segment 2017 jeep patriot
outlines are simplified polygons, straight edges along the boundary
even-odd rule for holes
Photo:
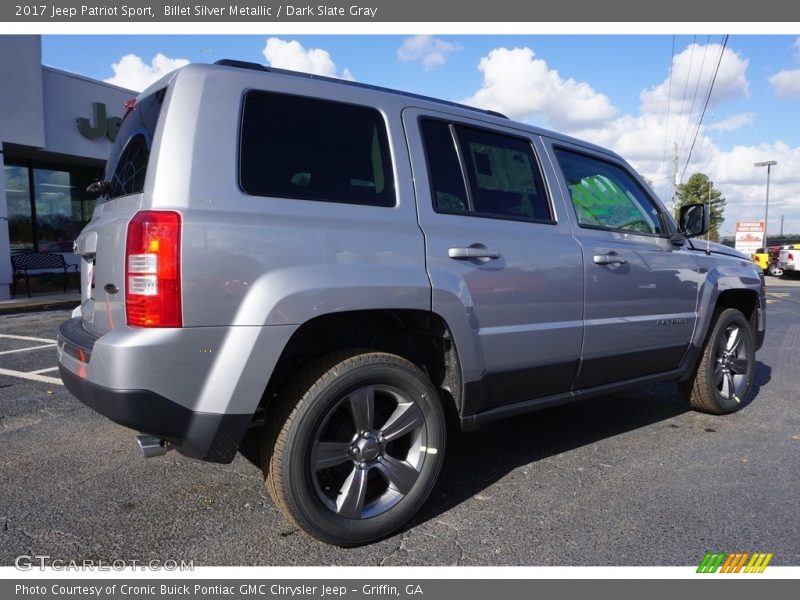
[[[596,146],[508,120],[501,115],[385,89],[229,61],[215,65],[191,65],[170,74],[130,103],[102,181],[93,186],[100,197],[92,220],[75,243],[82,265],[82,305],[59,331],[59,367],[65,385],[79,400],[115,421],[144,433],[139,441],[148,456],[173,448],[190,458],[231,462],[249,425],[263,424],[263,464],[267,487],[279,508],[302,529],[328,542],[349,545],[377,540],[403,525],[424,503],[441,469],[450,421],[469,431],[488,421],[657,380],[675,380],[693,408],[719,414],[740,409],[752,385],[756,350],[764,340],[764,276],[748,258],[727,247],[689,239],[708,230],[708,213],[701,204],[683,208],[677,223],[621,157]]]

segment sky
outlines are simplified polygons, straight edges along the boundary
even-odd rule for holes
[[[669,35],[450,35],[444,36],[422,35],[280,35],[161,36],[133,35],[96,36],[52,35],[42,37],[43,64],[138,90],[171,70],[192,62],[209,62],[230,58],[359,81],[413,92],[499,111],[514,119],[594,142],[617,151],[648,179],[666,206],[672,205],[674,157],[677,153],[677,180],[685,182],[693,172],[705,172],[728,200],[721,235],[733,235],[736,221],[764,219],[767,170],[753,166],[756,161],[776,160],[771,175],[768,233],[777,235],[784,215],[784,233],[800,233],[800,37],[779,35]]]

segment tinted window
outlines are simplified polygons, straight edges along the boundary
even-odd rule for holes
[[[142,192],[153,138],[166,91],[163,89],[137,102],[134,108],[125,115],[107,164],[105,179],[111,183],[111,190],[106,199]]]
[[[434,208],[438,212],[471,214],[477,216],[533,221],[552,221],[552,215],[539,170],[529,141],[479,129],[431,120],[422,120],[422,132],[431,178]]]
[[[529,141],[465,127],[456,127],[458,136],[469,179],[475,213],[490,216],[496,215],[527,220],[552,220],[549,205],[540,174]]]
[[[241,132],[240,163],[240,184],[246,194],[383,206],[395,206],[395,193],[385,125],[381,113],[371,108],[311,98],[264,92],[250,92],[245,96]]]
[[[665,230],[658,208],[632,176],[623,168],[615,164],[584,155],[563,150],[556,150],[556,154],[568,186],[579,224],[583,226],[661,235]]]
[[[454,139],[448,124],[440,121],[424,120],[422,124],[423,137],[432,186],[434,208],[437,212],[462,213],[469,211],[469,202],[462,172],[457,153]]]

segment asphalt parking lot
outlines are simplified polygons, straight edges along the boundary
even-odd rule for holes
[[[800,288],[770,285],[767,342],[757,356],[756,396],[741,412],[722,418],[687,411],[672,384],[657,385],[496,423],[452,441],[442,479],[426,507],[410,527],[379,543],[357,549],[341,549],[321,543],[290,527],[266,495],[253,439],[231,465],[205,464],[172,453],[148,461],[140,457],[132,432],[105,420],[73,399],[58,380],[54,342],[57,325],[68,317],[67,311],[0,316],[0,565],[11,565],[20,554],[45,554],[64,560],[190,560],[199,565],[697,565],[706,551],[772,551],[774,565],[800,565],[800,418],[797,368],[800,345]]]

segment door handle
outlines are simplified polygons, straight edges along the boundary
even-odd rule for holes
[[[627,264],[627,260],[615,254],[607,254],[603,255],[593,255],[593,263],[600,265],[616,265],[614,264],[622,265]]]
[[[448,256],[453,259],[461,260],[482,259],[496,259],[500,257],[500,253],[498,251],[492,250],[479,246],[471,246],[469,247],[451,247],[448,251]]]

